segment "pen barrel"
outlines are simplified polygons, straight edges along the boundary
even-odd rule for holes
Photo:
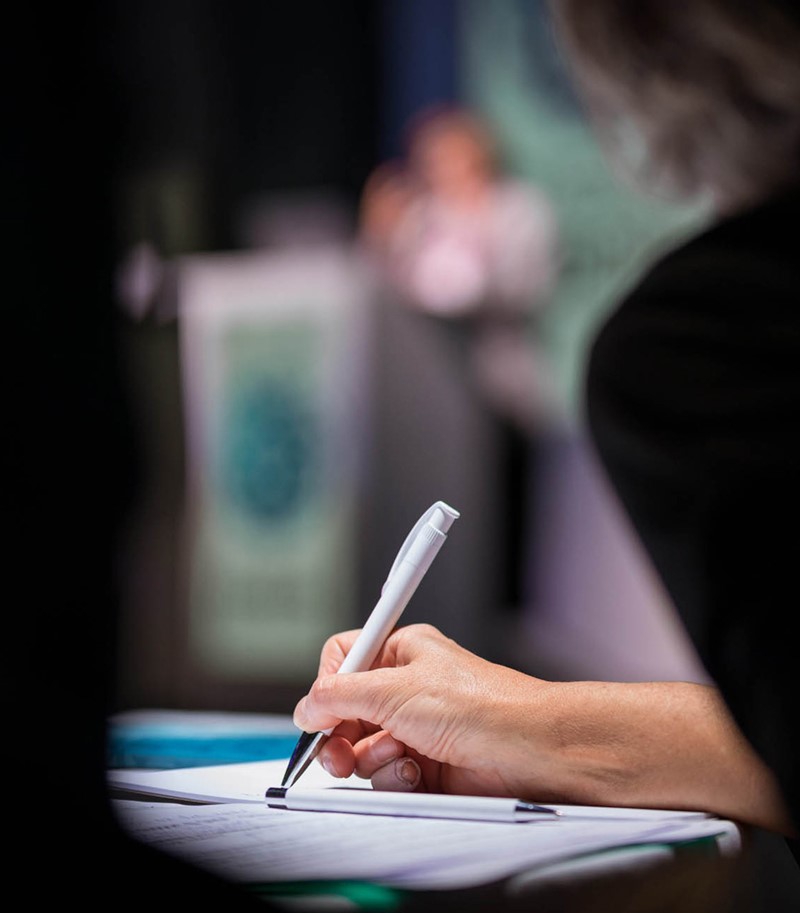
[[[426,523],[385,585],[376,605],[358,637],[339,668],[339,673],[368,670],[420,583],[446,538],[443,532]]]
[[[286,791],[283,798],[267,799],[267,805],[293,810],[415,817],[504,822],[512,823],[517,820],[517,799],[445,794],[395,792],[352,788],[311,788],[295,787]]]

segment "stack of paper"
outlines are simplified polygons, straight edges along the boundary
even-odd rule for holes
[[[526,823],[501,823],[282,810],[266,806],[265,789],[280,784],[286,761],[267,761],[182,770],[110,771],[108,780],[115,796],[140,798],[115,798],[115,808],[122,826],[139,840],[240,884],[337,879],[361,880],[410,889],[447,889],[468,887],[622,847],[648,845],[657,850],[705,838],[716,841],[722,852],[735,852],[741,844],[736,824],[697,812],[557,806],[560,816]],[[315,764],[303,775],[306,786],[342,786]],[[142,801],[148,795],[160,801]]]

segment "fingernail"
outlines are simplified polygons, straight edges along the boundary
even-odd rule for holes
[[[293,716],[293,724],[300,729],[305,729],[304,725],[306,721],[304,710],[305,702],[305,698],[302,698],[296,707]]]
[[[375,761],[382,765],[398,757],[399,751],[399,745],[391,739],[382,739],[373,746],[372,754]]]
[[[421,771],[417,763],[411,759],[406,758],[400,760],[395,766],[395,770],[398,777],[402,782],[408,786],[416,786],[419,781],[421,775]]]
[[[337,776],[336,772],[333,768],[332,760],[326,755],[324,755],[319,758],[320,763],[323,768],[329,775],[333,776]]]

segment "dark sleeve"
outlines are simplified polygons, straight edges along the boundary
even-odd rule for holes
[[[766,269],[763,262],[699,247],[657,266],[603,327],[592,349],[587,379],[587,418],[601,461],[701,655],[745,735],[776,774],[795,822],[800,823],[797,680],[794,666],[798,660],[795,621],[800,608],[800,306],[798,288],[781,269]]]

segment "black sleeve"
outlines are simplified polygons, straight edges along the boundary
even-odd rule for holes
[[[778,777],[794,820],[800,824],[797,682],[793,663],[798,662],[794,621],[799,609],[800,539],[800,305],[797,284],[779,267],[768,269],[762,260],[701,245],[669,258],[655,268],[605,325],[592,348],[587,379],[587,418],[601,461],[699,651],[745,735]]]

